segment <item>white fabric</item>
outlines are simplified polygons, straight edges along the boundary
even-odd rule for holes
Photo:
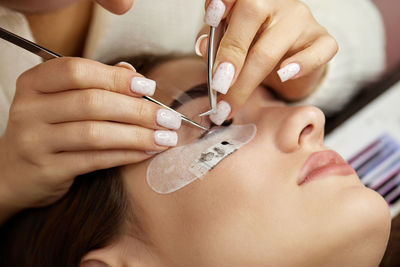
[[[143,53],[163,54],[192,52],[196,35],[201,26],[204,12],[204,0],[136,0],[133,9],[123,16],[116,16],[109,13],[96,6],[84,54],[86,57],[105,62],[118,58],[137,55]],[[340,46],[340,52],[331,63],[326,77],[317,92],[301,103],[316,104],[327,112],[338,111],[349,98],[360,87],[361,83],[375,77],[384,69],[384,36],[382,21],[377,10],[369,0],[303,0],[309,5],[318,21],[328,29],[331,34],[337,38]],[[8,112],[15,90],[15,81],[22,72],[41,62],[38,57],[0,40],[0,135],[4,132],[8,118]],[[10,30],[28,39],[33,39],[28,24],[23,15],[0,7],[0,26]]]
[[[340,46],[337,55],[329,62],[326,76],[316,92],[303,101],[297,103],[300,104],[307,104],[319,106],[324,112],[327,115],[340,111],[345,104],[358,92],[362,85],[377,78],[385,68],[385,39],[383,22],[379,12],[371,1],[361,0],[303,0],[310,8],[318,22],[326,28],[332,36],[334,36]]]

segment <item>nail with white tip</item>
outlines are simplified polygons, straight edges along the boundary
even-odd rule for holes
[[[176,146],[178,141],[178,137],[176,132],[172,131],[158,130],[154,132],[154,139],[156,144],[163,146]]]
[[[151,96],[154,94],[156,86],[156,82],[152,80],[142,77],[134,77],[131,81],[131,90],[135,93],[142,95]]]
[[[213,27],[217,27],[221,21],[226,9],[226,7],[222,0],[212,0],[207,9],[206,14],[204,19],[205,23]]]
[[[201,57],[203,56],[200,49],[201,42],[206,38],[209,36],[206,34],[204,34],[200,36],[197,40],[195,46],[195,51],[196,55],[200,56]]]
[[[231,108],[230,104],[225,101],[221,100],[217,105],[216,109],[216,113],[209,116],[210,120],[217,125],[221,125],[227,118],[231,112]]]
[[[235,68],[231,63],[225,62],[219,65],[216,71],[212,80],[211,85],[212,88],[220,93],[225,94],[227,93],[230,87],[234,77],[235,73]]]
[[[300,69],[300,65],[296,63],[291,63],[277,71],[278,74],[280,78],[281,82],[285,82],[292,78],[299,73]]]

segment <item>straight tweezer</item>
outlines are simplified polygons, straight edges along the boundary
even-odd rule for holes
[[[6,30],[0,27],[0,38],[1,38],[28,51],[29,51],[41,57],[45,60],[48,60],[62,57],[62,55],[56,53],[39,45],[24,38]],[[142,97],[147,100],[157,104],[163,107],[175,112],[181,116],[182,120],[190,124],[203,130],[208,131],[208,129],[188,118],[184,115],[178,112],[164,104],[152,98],[147,96]]]

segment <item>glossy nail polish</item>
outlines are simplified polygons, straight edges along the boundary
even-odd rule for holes
[[[212,88],[220,93],[225,94],[227,93],[230,87],[234,77],[235,72],[235,68],[231,63],[225,62],[219,65],[214,75],[212,80],[211,85]]]
[[[156,144],[163,146],[176,146],[178,141],[178,137],[176,132],[173,131],[157,130],[154,133],[154,139]]]
[[[213,0],[209,5],[206,11],[205,20],[204,18],[205,23],[211,26],[216,27],[218,26],[221,21],[226,9],[226,7],[222,0]]]
[[[292,63],[290,64],[289,64],[277,71],[278,74],[280,78],[281,82],[286,82],[300,72],[300,65],[296,63]]]
[[[153,95],[155,91],[156,85],[155,81],[142,77],[134,77],[131,81],[131,90],[135,93],[142,95],[151,96]]]
[[[221,100],[217,105],[217,109],[215,114],[211,114],[209,117],[211,121],[217,125],[221,125],[227,118],[231,112],[231,108],[230,104],[225,101]]]
[[[175,130],[179,129],[181,126],[181,116],[175,112],[165,109],[160,109],[157,111],[156,120],[158,124],[159,125],[163,127]]]

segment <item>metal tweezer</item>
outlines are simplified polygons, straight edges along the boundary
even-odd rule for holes
[[[207,82],[209,101],[211,109],[208,111],[199,115],[200,116],[204,116],[216,113],[217,97],[217,91],[212,88],[211,84],[213,76],[213,68],[217,52],[219,45],[224,33],[225,29],[225,24],[223,20],[218,27],[210,27],[209,34],[208,44],[207,61]]]
[[[48,60],[56,58],[62,57],[62,55],[56,53],[37,44],[8,31],[0,27],[0,38],[1,38],[11,43],[31,52],[41,57],[45,60]],[[142,98],[157,104],[180,115],[183,121],[184,121],[203,130],[208,131],[208,129],[195,122],[184,115],[178,112],[166,105],[152,98],[147,96],[143,96]]]

